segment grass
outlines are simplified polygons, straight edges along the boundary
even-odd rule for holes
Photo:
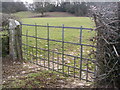
[[[62,26],[63,23],[65,25],[63,26],[74,27],[79,27],[81,26],[87,28],[93,28],[94,23],[89,19],[91,18],[85,17],[61,17],[57,18],[28,18],[21,20],[24,22],[22,23],[31,24],[36,25],[34,24],[43,25],[47,25],[47,22],[49,25],[56,26]],[[78,30],[73,29],[75,30],[69,29],[65,29],[64,32],[65,30],[64,37],[65,41],[69,41],[79,43],[79,40],[80,30],[76,29]],[[50,39],[61,40],[62,40],[62,29],[50,28]],[[83,32],[82,39],[83,37],[82,43],[85,44],[90,43],[88,39],[90,39],[90,37],[94,36],[95,33],[91,31],[87,31],[83,30]],[[47,38],[47,28],[41,27],[37,27],[38,31],[37,29],[38,35],[36,36],[43,38]],[[32,35],[32,36],[34,35],[35,37],[35,27],[33,27],[23,26],[23,33],[26,34],[26,30],[28,30],[28,35]],[[31,38],[30,42],[34,41]]]
[[[65,26],[80,27],[81,26],[89,28],[93,28],[94,24],[94,21],[93,23],[89,17],[49,17],[47,18],[26,18],[22,19],[23,23],[33,24],[37,23],[35,24],[46,25],[48,23],[51,25],[57,26],[61,26],[63,23]]]
[[[56,26],[62,26],[63,23],[64,25],[65,26],[75,27],[79,27],[81,26],[85,28],[93,28],[94,23],[89,19],[91,18],[85,17],[61,17],[57,18],[27,18],[22,20],[23,22],[23,23],[35,25],[35,24],[42,25],[47,25],[45,24],[49,23],[49,25]],[[64,29],[65,33],[64,31],[64,41],[72,42],[77,43],[79,43],[79,40],[80,30],[76,29],[77,30],[73,29],[75,30],[69,29]],[[53,28],[49,28],[50,38],[51,39],[58,40],[62,40],[62,31],[61,27],[60,29]],[[95,35],[95,32],[93,31],[89,31],[83,30],[82,37],[83,41],[82,39],[82,44],[93,44],[88,40],[91,38]],[[41,27],[37,27],[37,36],[42,38],[46,38],[47,40],[47,28]],[[35,36],[35,27],[27,26],[23,26],[23,34],[26,34],[28,30],[28,35]],[[38,40],[38,45],[39,43],[42,48],[47,48],[47,41],[42,40]],[[50,45],[52,50],[52,47],[56,47],[57,48],[58,46],[61,47],[61,43],[56,42],[52,42],[51,40]],[[35,42],[35,38],[28,38],[29,40],[28,44],[34,46],[36,45]],[[66,46],[69,50],[70,48],[71,47],[75,45],[65,44],[65,48]],[[27,38],[22,39],[24,40]]]
[[[46,12],[45,15],[49,17],[76,17],[74,16],[76,15],[72,14],[65,12]]]
[[[22,22],[25,24],[31,24],[36,25],[34,24],[41,25],[47,25],[48,22],[50,24],[48,25],[57,26],[62,26],[63,23],[65,25],[63,26],[74,27],[78,27],[82,26],[84,28],[94,28],[94,24],[89,17],[61,17],[57,18],[53,17],[55,18],[26,18],[22,19]],[[80,30],[76,29],[64,29],[64,41],[69,42],[79,43],[80,37],[79,39],[80,34]],[[64,45],[64,53],[67,54],[76,56],[80,56],[80,47],[79,45],[65,44]],[[95,32],[93,31],[89,31],[83,30],[82,33],[82,44],[88,44],[93,45],[93,41],[92,43],[89,39],[94,37],[95,36]],[[78,58],[74,58],[69,56],[65,56],[64,54],[64,63],[69,66],[80,68],[80,59]],[[59,66],[51,61],[53,61],[58,62],[58,55],[60,59],[60,63],[62,63],[62,55],[60,55],[50,52],[50,64],[51,68],[53,68],[57,67],[57,68],[61,73],[62,69],[62,67],[60,64]],[[62,29],[50,28],[49,27],[50,39],[58,40],[62,40]],[[48,60],[48,52],[43,50],[39,50],[38,48],[37,52],[37,56],[38,56],[37,60],[39,60],[39,58],[45,59],[47,60],[41,60],[37,63],[40,63],[48,65],[47,58]],[[25,56],[27,55],[23,56],[28,58],[25,59],[30,60],[36,60],[36,52],[36,48],[32,49],[34,48],[23,46],[25,48],[25,52],[26,52],[32,55]],[[55,42],[51,41],[49,42],[50,46],[50,50],[62,53],[62,43],[60,42]],[[23,34],[27,34],[31,36],[36,36],[35,31],[35,27],[27,26],[23,26]],[[45,38],[47,39],[47,28],[43,27],[37,27],[37,37]],[[90,52],[95,49],[91,47],[83,46],[83,58],[88,58],[90,58],[89,59],[94,57],[94,55],[91,55],[90,57]],[[25,43],[31,46],[32,46],[36,47],[36,39],[34,38],[28,37],[28,38],[23,36],[23,43]],[[94,65],[91,61],[87,61],[86,59],[83,61],[82,69],[88,69],[93,71],[94,69]],[[47,40],[46,40],[37,39],[37,46],[39,48],[48,49]],[[74,68],[70,68],[70,71],[68,71],[68,67],[66,66],[64,66],[65,72],[68,73],[70,72],[71,75],[73,75],[75,71],[78,75],[79,74],[79,70],[75,70]],[[81,73],[87,74],[86,71],[84,71]],[[35,56],[32,56],[33,55]],[[77,64],[74,64],[75,63]]]
[[[22,76],[17,78],[13,78],[8,81],[7,82],[3,84],[3,88],[56,88],[60,83],[59,84],[58,80],[61,80],[65,82],[66,80],[66,78],[61,75],[58,76],[55,72],[45,70],[45,72],[43,69],[42,71],[34,73],[31,73],[26,76]]]
[[[28,11],[23,11],[15,13],[11,14],[13,15],[20,18],[24,18],[37,17],[41,17],[42,16],[41,13],[37,13]],[[45,17],[76,17],[74,15],[66,12],[46,12],[44,13]]]
[[[11,14],[13,15],[20,18],[26,18],[36,15],[36,13],[34,13],[27,11],[23,11],[15,13]]]
[[[2,31],[0,32],[2,43],[2,57],[4,57],[8,55],[9,51],[9,38],[8,31]]]

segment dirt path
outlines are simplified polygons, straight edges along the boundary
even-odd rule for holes
[[[10,87],[15,88],[84,88],[89,87],[89,83],[88,85],[86,82],[78,80],[79,79],[75,79],[70,77],[64,77],[63,75],[47,70],[45,70],[45,69],[38,66],[34,64],[22,62],[16,61],[18,60],[14,61],[9,58],[4,58],[3,61],[3,87],[6,88],[12,88]]]

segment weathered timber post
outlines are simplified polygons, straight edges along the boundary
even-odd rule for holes
[[[21,39],[22,31],[22,30],[20,22],[17,21],[13,19],[9,19],[9,30],[10,28],[9,33],[9,53],[13,60],[18,59],[18,60],[22,60],[22,39],[21,41],[22,37]]]

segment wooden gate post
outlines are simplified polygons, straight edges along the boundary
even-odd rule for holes
[[[22,37],[21,39],[22,31],[22,30],[20,22],[17,21],[13,19],[9,19],[9,30],[10,28],[9,33],[9,53],[13,60],[18,59],[18,60],[22,60],[22,39],[21,41]]]

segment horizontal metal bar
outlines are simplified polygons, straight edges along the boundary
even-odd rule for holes
[[[76,70],[75,69],[78,71],[85,72],[93,74],[95,74],[95,72],[93,72],[87,69],[81,69],[76,66],[75,67],[75,63],[74,61],[74,66],[70,66],[64,63],[55,61],[53,60],[55,59],[48,61],[49,57],[48,60],[46,57],[42,57],[39,55],[38,57],[36,54],[36,56],[30,53],[28,53],[24,51],[22,52],[26,54],[25,55],[31,56],[34,58],[32,59],[33,61],[32,63],[48,69],[54,71],[59,72],[57,73],[62,73],[62,74],[70,76],[77,78],[79,78],[79,74],[78,76],[74,74],[76,73],[75,72],[70,74],[69,75],[69,70],[67,75],[67,72],[64,72],[64,74],[61,67],[61,70],[60,71],[57,69],[52,68],[52,66],[49,67],[49,65],[45,65],[45,62],[49,62],[54,64],[63,66],[64,68],[64,65],[67,69],[68,68]],[[27,44],[22,43],[22,45],[24,45],[30,48],[31,46],[31,49],[36,49],[36,52],[39,52],[39,50],[48,51],[49,54],[51,52],[56,54],[57,55],[63,55],[76,58],[77,59],[79,58],[90,61],[93,63],[95,63],[95,60],[86,58],[84,58],[81,56],[77,56],[61,53],[63,52],[57,52],[53,50],[49,50],[49,47],[48,49],[40,48],[36,47],[38,46],[34,47]],[[24,36],[29,37],[37,39],[46,40],[49,42],[50,41],[59,42],[63,42],[63,41],[59,40],[56,40],[47,38],[43,38],[35,36],[25,35],[21,35]],[[56,28],[63,28],[62,26],[51,26],[45,25],[47,26],[43,25],[35,25],[27,24],[23,24],[21,25],[30,26],[41,27]],[[81,47],[83,46],[87,46],[96,48],[95,46],[91,45],[90,45],[79,43],[70,42],[64,41],[64,42],[64,43],[76,45],[80,45]],[[81,31],[84,30],[91,30],[91,31],[95,29],[89,28],[75,27],[64,27],[64,28],[69,29],[81,29]],[[41,60],[44,61],[44,64],[42,65],[39,63],[34,62],[35,59],[39,60],[40,62]],[[81,80],[85,80],[85,81],[87,80],[86,79],[81,78]],[[90,82],[93,80],[89,81],[91,80],[88,80],[86,81]],[[24,46],[23,48],[25,49]],[[31,62],[30,60],[29,62]],[[49,33],[48,34],[49,36]]]
[[[64,73],[54,69],[54,70],[50,68],[49,69],[50,70],[55,71],[62,74],[67,75],[71,77],[73,77],[73,75],[69,74],[69,75],[66,73]],[[29,61],[32,63],[37,65],[48,69],[48,68],[48,67],[40,65],[41,64],[36,64],[36,63]],[[81,78],[81,80],[85,80],[86,82],[86,79]],[[87,80],[88,82],[92,82],[93,81]],[[80,78],[77,76],[75,76],[75,78]]]
[[[56,64],[63,65],[67,67],[74,68],[79,70],[79,68],[71,66],[64,64],[59,63],[54,61],[49,61]],[[46,60],[46,61],[48,60],[40,57],[37,57],[31,54],[29,54],[31,56],[42,59],[42,60]],[[28,54],[29,53],[23,52],[24,53],[28,55]]]
[[[87,46],[96,48],[96,46],[84,44],[77,43],[69,42],[64,41],[64,43],[72,44],[77,45]],[[44,40],[48,40],[49,39],[43,38],[38,37],[27,35],[23,35],[22,33],[22,36],[30,37],[40,39]],[[50,39],[49,40],[49,41],[62,42],[62,41]]]
[[[73,68],[79,70],[81,69],[73,66],[71,66],[64,64],[59,63],[54,61],[49,61],[56,64],[63,65],[67,67]],[[22,53],[24,53],[31,56],[42,59],[42,60],[46,60],[47,62],[47,59],[39,57],[37,57],[29,53],[29,54],[25,52]],[[89,70],[83,69],[80,70],[83,71],[87,71],[89,73],[95,74],[95,73]]]
[[[89,73],[95,74],[96,73],[89,70],[83,69],[81,70]]]
[[[76,58],[81,58],[79,56],[69,55],[70,54],[65,54],[63,55],[68,56]],[[97,61],[86,58],[83,58],[82,56],[82,59],[90,61],[94,63]],[[21,44],[27,46],[28,46],[32,48],[37,48],[23,43]],[[49,50],[51,52],[58,54],[62,54],[62,53]],[[38,49],[45,51],[49,51],[47,49],[39,48]]]
[[[49,39],[37,37],[33,36],[27,35],[22,34],[22,36],[30,37],[40,39],[47,40]]]
[[[71,77],[73,77],[73,75],[65,73],[59,71],[54,69],[54,70],[50,68],[49,69],[50,70],[51,70],[62,74],[67,75]],[[37,64],[35,62],[29,61],[30,63],[35,64],[39,66],[43,67],[48,69],[49,68],[48,67],[41,65],[37,63]],[[87,80],[82,78],[80,79],[85,81]],[[75,76],[75,78],[79,78],[79,76]],[[88,82],[93,82],[89,80],[88,80],[86,81]],[[22,59],[27,60],[25,58]]]
[[[51,26],[41,25],[37,25],[25,24],[21,24],[27,26],[31,26],[44,27],[57,28],[64,28],[61,26]],[[74,27],[63,27],[65,28],[72,29],[76,29],[89,30],[95,30],[91,28],[86,28]]]

